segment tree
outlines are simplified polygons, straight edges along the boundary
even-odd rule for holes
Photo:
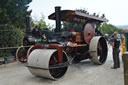
[[[46,24],[44,15],[42,14],[44,13],[41,13],[42,17],[41,15],[41,19],[38,20],[35,15],[35,18],[34,16],[35,19],[32,19],[33,24],[39,26],[40,26],[41,29],[46,29],[44,28],[51,29],[53,28],[53,25],[47,24],[49,25]]]
[[[0,48],[13,47],[17,47],[21,45],[22,45],[23,38],[24,36],[24,32],[19,29],[16,29],[15,26],[11,25],[8,25],[2,28],[5,30],[0,30]],[[7,56],[11,55],[13,54],[11,53],[16,51],[16,49],[3,49],[5,50],[0,50],[0,57],[3,56]],[[14,52],[13,55],[15,54]],[[11,30],[8,30],[9,29]]]
[[[39,24],[40,28],[45,29],[43,28],[47,28],[46,22],[42,19],[40,19],[37,24],[38,26]]]
[[[112,35],[114,31],[115,33],[115,31],[121,34],[122,33],[122,29],[120,29],[111,24],[104,24],[98,29],[102,32],[100,33]]]
[[[31,12],[32,11],[27,11],[27,10],[29,6],[27,5],[33,0],[0,0],[0,24],[10,24],[16,26],[17,28],[21,28],[21,29],[25,28],[25,17],[27,12]]]
[[[0,0],[0,48],[8,47],[12,47],[19,46],[21,45],[23,40],[24,34],[23,30],[25,29],[25,18],[26,14],[31,12],[32,11],[27,11],[28,7],[29,7],[28,4],[33,0]],[[8,49],[6,50],[0,50],[0,56],[7,56],[13,54],[11,53],[17,49]]]

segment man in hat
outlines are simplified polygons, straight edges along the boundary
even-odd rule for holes
[[[117,36],[117,32],[114,32],[113,37],[112,44],[113,54],[112,52],[113,56],[113,60],[114,64],[112,68],[113,69],[121,68],[120,67],[120,62],[119,55],[120,51],[119,47],[120,45],[120,41],[118,37]]]

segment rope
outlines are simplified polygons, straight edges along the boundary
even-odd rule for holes
[[[17,47],[8,47],[0,48],[0,50],[11,49],[13,49],[21,47],[31,47],[29,46],[19,46]]]
[[[0,30],[0,32],[7,31],[15,31],[13,29],[11,30],[7,30],[9,29],[5,30],[7,29],[3,30]]]
[[[10,32],[15,30],[0,30],[0,32]],[[21,31],[25,32],[24,31],[24,30],[21,29]]]

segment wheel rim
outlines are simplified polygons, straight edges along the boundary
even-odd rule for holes
[[[105,38],[100,38],[99,43],[98,41],[97,52],[98,58],[101,63],[104,63],[106,61],[107,55],[107,45],[105,40],[103,39]]]

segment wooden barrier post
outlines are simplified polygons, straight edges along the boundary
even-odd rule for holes
[[[124,85],[128,85],[128,52],[125,52],[122,57],[123,61],[124,73]]]

